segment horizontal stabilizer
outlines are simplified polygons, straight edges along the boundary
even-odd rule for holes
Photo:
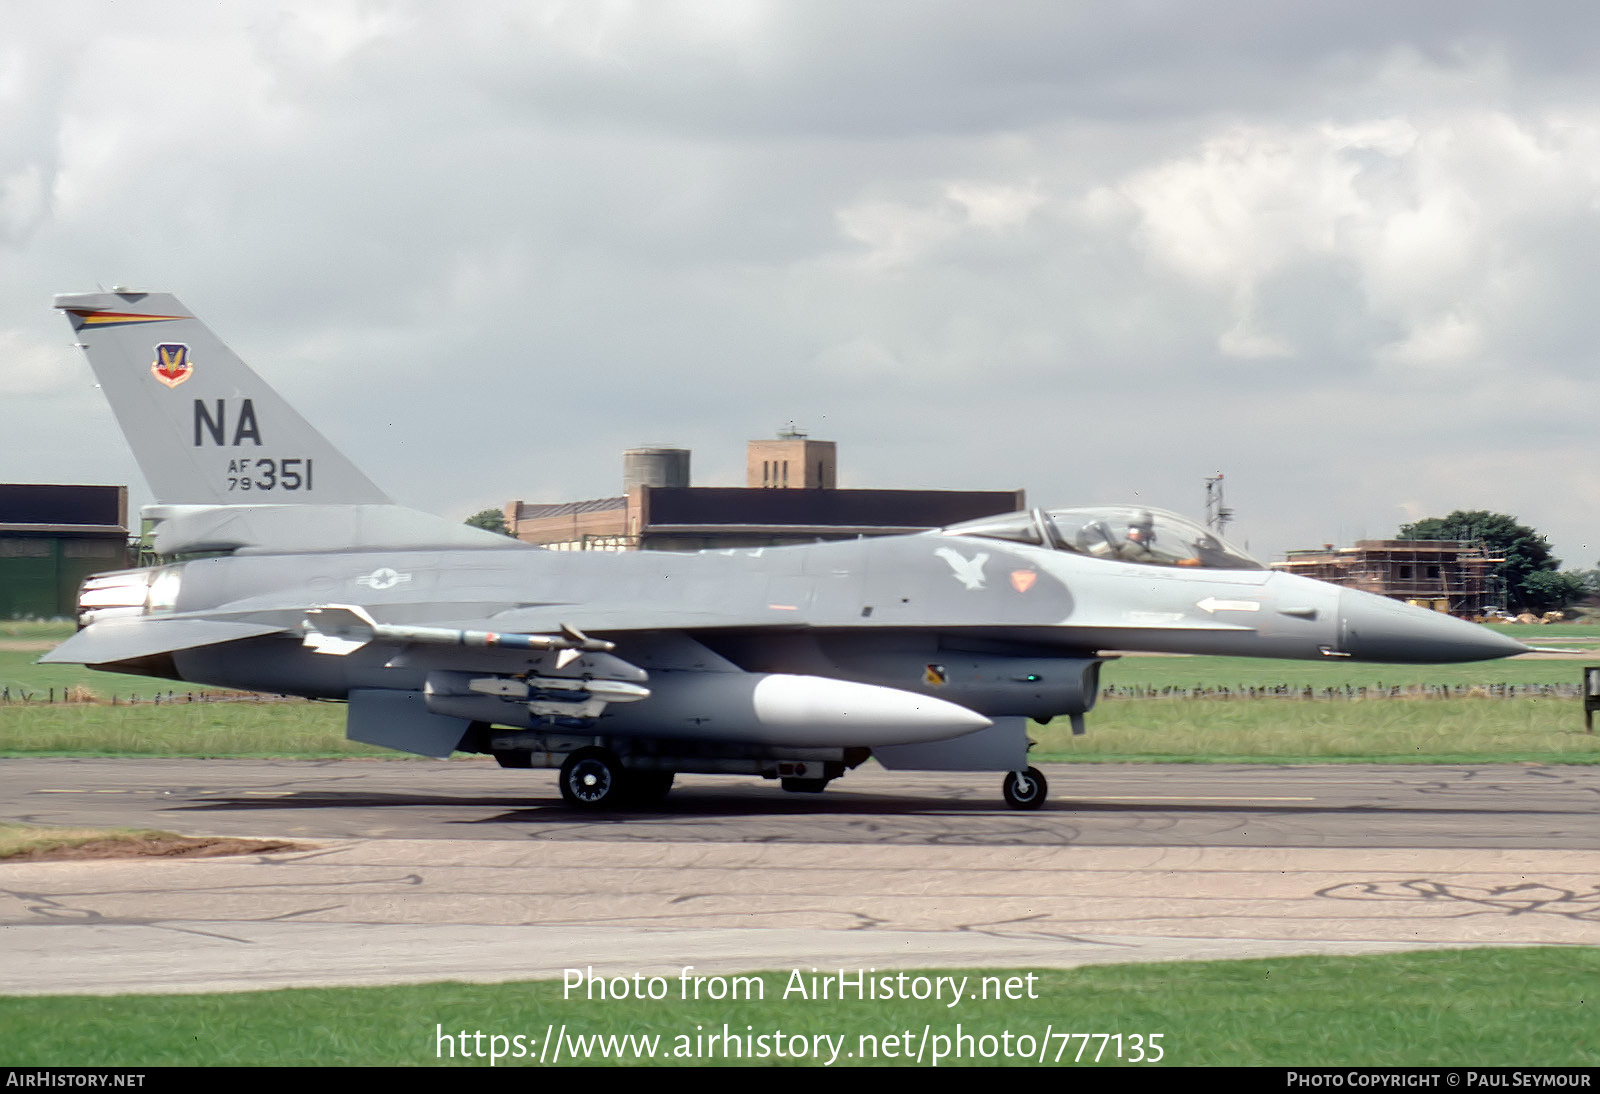
[[[278,625],[195,619],[159,619],[135,618],[105,620],[80,631],[40,659],[40,663],[59,663],[102,665],[282,632],[285,628]]]

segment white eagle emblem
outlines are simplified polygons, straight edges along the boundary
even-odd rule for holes
[[[969,590],[985,588],[985,580],[982,568],[990,556],[985,552],[981,552],[969,560],[954,550],[947,547],[937,548],[934,553],[949,564],[955,576]]]

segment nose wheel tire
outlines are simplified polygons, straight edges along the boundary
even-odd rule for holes
[[[1021,810],[1037,810],[1043,805],[1048,792],[1048,784],[1043,774],[1033,767],[1029,767],[1023,772],[1011,772],[1006,775],[1003,784],[1003,795],[1010,808]]]
[[[624,770],[616,756],[607,750],[599,748],[586,748],[571,753],[562,766],[559,775],[559,786],[563,798],[569,806],[579,809],[595,810],[615,807],[623,798]]]

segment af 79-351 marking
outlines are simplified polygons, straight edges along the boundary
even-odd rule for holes
[[[314,461],[310,458],[259,458],[254,460],[246,459],[231,460],[228,465],[228,491],[269,491],[276,489],[292,492],[303,489],[310,492],[314,487]],[[260,479],[251,477],[260,474]]]

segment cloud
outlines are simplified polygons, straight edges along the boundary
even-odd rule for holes
[[[778,2],[498,2],[461,6],[352,2],[103,5],[23,7],[0,56],[0,436],[31,439],[42,460],[11,474],[51,478],[128,464],[48,294],[120,282],[174,290],[393,492],[412,504],[462,515],[504,499],[598,496],[617,489],[620,449],[648,440],[692,445],[701,482],[741,482],[743,441],[792,420],[840,442],[844,479],[860,486],[1024,487],[1050,505],[1131,497],[1195,511],[1203,477],[1224,467],[1240,530],[1261,549],[1390,530],[1403,502],[1447,501],[1466,465],[1485,493],[1593,542],[1560,490],[1588,490],[1576,473],[1536,478],[1516,455],[1536,433],[1551,459],[1573,460],[1587,442],[1579,407],[1595,403],[1595,310],[1587,299],[1600,257],[1600,90],[1584,47],[1600,24],[1587,7],[1545,5],[1547,18],[1485,2],[1321,6],[1153,1],[1126,5]],[[96,425],[56,449],[40,418]]]
[[[1464,111],[1435,116],[1294,127],[1236,127],[1205,141],[1199,149],[1138,171],[1090,198],[1102,206],[1120,198],[1135,210],[1138,242],[1154,265],[1177,273],[1218,302],[1219,347],[1227,355],[1248,357],[1301,355],[1317,347],[1274,323],[1260,301],[1316,263],[1340,268],[1359,289],[1366,313],[1396,335],[1361,347],[1361,358],[1375,365],[1403,367],[1502,366],[1525,353],[1523,314],[1547,287],[1533,271],[1548,262],[1588,264],[1587,247],[1554,244],[1563,233],[1576,240],[1594,230],[1600,162],[1600,114],[1561,113],[1517,119],[1500,112]],[[1590,329],[1590,316],[1576,310],[1563,320]]]

